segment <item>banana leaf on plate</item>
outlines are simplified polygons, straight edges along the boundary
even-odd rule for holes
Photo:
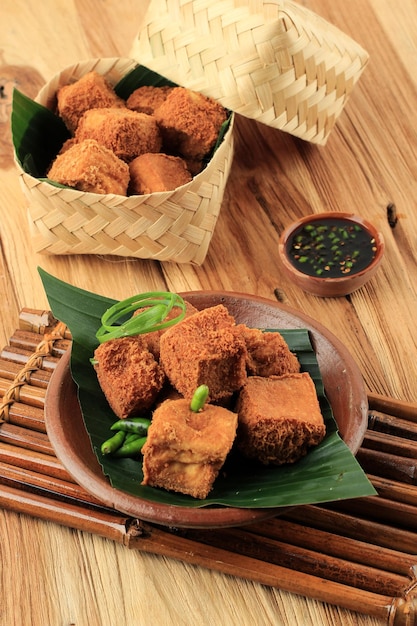
[[[117,459],[102,455],[100,449],[102,442],[111,435],[110,427],[117,419],[111,410],[102,392],[90,360],[97,345],[96,333],[101,324],[101,315],[114,304],[115,300],[77,288],[58,279],[39,269],[51,309],[55,317],[67,325],[72,335],[71,372],[78,389],[78,397],[86,429],[96,456],[105,474],[114,488],[153,502],[190,507],[221,505],[235,507],[262,508],[301,505],[345,499],[376,494],[375,490],[352,453],[339,435],[331,407],[326,397],[318,363],[306,329],[280,329],[291,350],[297,354],[303,371],[308,371],[314,380],[327,430],[324,440],[297,463],[278,467],[263,467],[234,455],[226,462],[225,469],[216,480],[213,490],[203,502],[185,495],[140,485],[143,477],[141,460]]]

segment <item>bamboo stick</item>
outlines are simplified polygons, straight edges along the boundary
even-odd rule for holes
[[[24,366],[32,356],[33,352],[18,349],[9,345],[4,347],[0,354],[0,358],[6,361],[10,361]],[[48,371],[53,372],[59,362],[60,356],[55,356],[47,355],[42,358],[42,369]]]
[[[41,473],[51,477],[73,482],[71,477],[58,459],[50,455],[18,447],[13,445],[0,442],[0,461],[18,467]]]
[[[17,384],[13,386],[14,396],[16,399],[26,405],[33,407],[44,408],[45,394],[45,389],[24,383],[25,384]],[[0,397],[3,398],[11,387],[10,380],[7,380],[0,378]]]
[[[409,582],[407,575],[401,575],[345,559],[339,558],[280,540],[254,534],[251,530],[235,529],[210,530],[210,532],[189,530],[184,534],[187,538],[241,555],[257,559],[261,562],[278,565],[323,579],[376,593],[395,596],[400,595]]]
[[[8,422],[12,424],[30,429],[39,432],[46,433],[46,429],[43,409],[36,407],[32,407],[22,403],[14,401],[9,408]]]
[[[417,487],[412,485],[403,484],[400,482],[394,481],[381,477],[368,474],[368,477],[377,491],[379,496],[386,498],[392,501],[402,502],[417,507]]]
[[[103,510],[109,508],[104,506],[102,502],[89,493],[75,482],[71,482],[40,473],[23,467],[17,467],[6,463],[0,462],[0,483],[21,489],[27,488],[40,491],[44,496],[47,492],[50,497],[54,497],[76,500],[79,505],[93,505],[98,507]]]
[[[374,497],[367,497],[345,501],[339,501],[331,505],[338,510],[347,511],[357,516],[373,520],[383,520],[385,524],[389,524],[393,526],[397,529],[406,529],[417,533],[417,509],[410,505],[400,502],[393,502],[385,498],[373,496]],[[417,552],[417,543],[416,536],[414,536],[414,548],[412,552]]]
[[[372,449],[361,448],[356,455],[358,461],[365,472],[370,473],[409,484],[417,485],[417,473],[416,460],[412,458],[402,457]]]
[[[37,369],[29,372],[26,377],[26,382],[31,385],[42,388],[46,390],[50,381],[52,372],[44,369]],[[0,359],[0,378],[5,380],[12,381],[22,372],[22,364],[13,362],[8,360]]]
[[[376,431],[372,431],[368,430],[366,433],[362,443],[362,448],[368,448],[391,454],[417,459],[417,442],[404,439],[399,436],[392,435]]]
[[[0,486],[0,507],[38,518],[83,531],[93,533],[123,544],[127,544],[126,529],[127,518],[120,513],[103,510],[99,511],[75,504],[55,500],[49,497],[31,493],[5,485]]]
[[[35,352],[38,344],[43,339],[44,335],[40,335],[36,333],[18,330],[16,330],[9,340],[10,348],[12,348],[26,351]],[[52,352],[52,356],[62,356],[69,347],[71,342],[67,339],[62,338],[54,341]]]
[[[52,331],[57,324],[57,321],[51,312],[40,309],[22,308],[19,314],[19,329],[42,335]],[[64,337],[71,340],[71,335],[69,329],[65,327]]]
[[[0,425],[0,441],[38,452],[40,452],[54,456],[54,450],[46,434],[44,433],[17,426],[8,422],[5,422]]]
[[[416,554],[416,533],[405,529],[392,527],[382,517],[377,521],[355,516],[353,508],[349,506],[352,501],[348,501],[345,511],[332,509],[336,504],[331,504],[327,506],[308,505],[292,509],[284,515],[284,519],[300,522],[304,525],[332,532],[342,537],[347,537],[360,540],[365,540],[379,546],[410,554]]]
[[[417,423],[417,406],[413,403],[384,396],[374,393],[368,392],[368,398],[369,408],[372,410],[379,411],[402,418],[402,419]]]
[[[403,419],[394,415],[389,415],[379,412],[371,411],[369,414],[368,425],[368,429],[402,437],[413,441],[417,441],[417,422],[410,421],[409,419]]]
[[[56,321],[51,311],[38,309],[26,308],[22,308],[19,314],[19,327],[20,329],[43,335],[45,331],[53,327]]]
[[[350,562],[368,566],[377,569],[389,571],[408,577],[410,570],[416,563],[416,556],[369,543],[365,541],[343,537],[335,533],[321,530],[293,522],[278,517],[250,525],[249,529],[252,533],[283,541],[289,544],[298,546],[312,550],[320,554],[326,554]]]
[[[230,552],[226,549],[215,547],[182,537],[177,536],[147,525],[142,525],[142,531],[130,539],[129,547],[182,560],[189,563],[201,566],[269,586],[278,588],[293,593],[318,600],[377,617],[381,619],[387,619],[394,599],[390,596],[382,595],[330,581],[323,582],[321,578],[313,575],[294,571],[284,566],[261,562],[255,558]]]

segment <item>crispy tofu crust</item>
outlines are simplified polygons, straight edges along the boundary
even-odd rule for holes
[[[291,352],[285,340],[279,332],[264,332],[258,329],[249,328],[243,324],[238,326],[241,331],[246,344],[247,352],[247,369],[249,375],[256,375],[266,377],[288,373],[296,373],[300,371],[300,364],[295,354]]]
[[[130,173],[130,183],[129,190],[130,194],[147,194],[173,190],[191,181],[192,177],[184,160],[179,157],[172,156],[161,153],[147,153],[137,157],[131,161],[129,165]]]
[[[166,400],[154,412],[146,443],[142,449],[143,457],[143,472],[144,476],[142,484],[182,493],[201,499],[206,498],[233,444],[236,435],[237,414],[221,407],[206,404],[203,410],[199,412],[191,411],[188,400],[180,399],[178,400]]]
[[[202,310],[169,329],[160,337],[160,361],[168,378],[173,386],[186,398],[191,398],[196,388],[202,384],[208,385],[210,392],[210,401],[226,398],[241,388],[246,380],[246,346],[241,334],[237,328],[234,319],[222,304]]]
[[[162,144],[161,135],[154,117],[127,109],[107,108],[97,108],[86,111],[80,120],[75,135],[78,142],[87,139],[94,139],[112,151],[117,156],[124,161],[129,162],[139,155],[150,152],[160,152]]]
[[[154,114],[160,128],[167,151],[171,153],[177,153],[187,159],[200,160],[212,150],[218,137],[221,126],[227,117],[226,109],[210,98],[182,87],[176,87],[170,91],[165,100],[156,110]]]
[[[71,133],[74,134],[80,119],[87,110],[94,108],[110,107],[125,108],[125,101],[117,96],[109,82],[101,75],[94,71],[91,71],[74,83],[61,87],[57,93],[57,111]]]
[[[148,349],[154,356],[158,362],[160,358],[160,338],[168,329],[163,329],[143,334],[142,337]],[[184,301],[185,307],[185,314],[184,319],[198,312],[197,308],[189,302]],[[177,316],[178,316],[178,310],[175,306],[166,317],[166,321],[170,320]],[[146,310],[146,307],[136,310],[133,315],[136,315]]]
[[[239,396],[237,407],[239,419],[237,447],[247,457],[259,461],[265,465],[280,465],[286,463],[294,463],[307,453],[310,447],[318,445],[325,435],[325,426],[314,383],[309,374],[304,372],[266,378],[255,376],[249,377]]]
[[[155,111],[166,99],[169,93],[173,88],[169,86],[163,86],[159,87],[153,86],[145,86],[140,87],[133,91],[126,101],[127,108],[139,112],[145,113],[149,115],[153,115]]]
[[[95,351],[94,356],[97,362],[95,369],[100,386],[111,408],[118,417],[123,419],[140,413],[152,407],[165,381],[164,372],[147,348],[146,343],[141,336],[109,340],[99,345]]]
[[[63,149],[53,162],[47,174],[49,179],[85,192],[108,194],[126,195],[130,178],[128,165],[121,160],[110,150],[101,145],[97,141],[89,139],[79,143],[72,140],[65,143]]]

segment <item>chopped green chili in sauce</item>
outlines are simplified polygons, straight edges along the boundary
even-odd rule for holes
[[[340,218],[329,218],[321,220],[319,219],[304,225],[294,232],[287,244],[287,251],[292,264],[300,271],[311,276],[335,278],[357,273],[367,267],[374,258],[376,251],[375,240],[364,227],[359,224]]]

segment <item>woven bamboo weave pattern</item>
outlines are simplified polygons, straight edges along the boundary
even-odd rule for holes
[[[154,70],[174,81],[216,99],[225,107],[311,142],[324,144],[368,60],[368,53],[347,35],[315,14],[294,2],[285,0],[222,0],[215,2],[208,0],[152,0],[143,27],[139,33],[132,49],[132,56]]]
[[[28,212],[33,244],[37,252],[56,255],[77,254],[112,255],[201,265],[205,259],[218,217],[234,153],[233,115],[228,131],[206,168],[185,185],[173,191],[131,196],[105,195],[82,192],[74,189],[59,188],[23,172],[20,178],[23,191],[28,200]],[[112,85],[137,65],[136,61],[125,59],[98,59],[79,63],[64,70],[47,84],[38,95],[37,101],[53,109],[57,90],[61,86],[75,81],[88,72],[94,70],[104,75]]]
[[[34,246],[38,252],[58,255],[65,254],[85,254],[112,255],[200,264],[204,261],[220,209],[225,184],[231,165],[233,147],[230,143],[219,149],[218,159],[221,166],[214,172],[208,172],[208,178],[203,173],[188,185],[172,194],[168,192],[144,196],[127,197],[91,194],[58,188],[22,173],[23,189],[29,199],[29,214]]]

